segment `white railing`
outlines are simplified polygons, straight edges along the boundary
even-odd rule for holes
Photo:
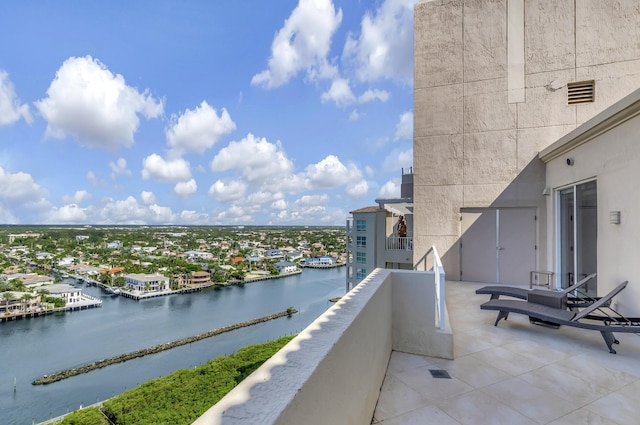
[[[430,270],[434,272],[436,295],[436,306],[437,310],[436,319],[436,325],[440,330],[444,330],[446,321],[445,318],[446,311],[445,294],[445,272],[439,255],[435,246],[432,246],[422,258],[415,265],[414,270],[419,270],[422,265],[422,270]]]
[[[392,237],[386,237],[386,245],[385,250],[394,250],[413,251],[413,237],[398,237],[394,236]]]

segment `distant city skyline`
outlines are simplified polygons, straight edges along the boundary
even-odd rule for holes
[[[349,1],[313,0],[266,2],[193,1],[183,2],[163,0],[150,4],[146,2],[2,2],[0,10],[0,104],[0,224],[277,225],[343,225],[350,210],[373,204],[375,199],[400,196],[401,169],[413,165],[413,7],[418,0]]]

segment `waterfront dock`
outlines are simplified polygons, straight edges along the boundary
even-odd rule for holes
[[[64,307],[48,309],[41,309],[41,310],[11,313],[0,316],[0,323],[17,320],[28,319],[53,314],[59,312],[76,311],[100,307],[102,306],[102,300],[91,297],[94,301],[88,301],[83,303],[66,306]]]
[[[331,264],[321,263],[301,263],[299,266],[303,268],[325,269],[330,269],[334,268],[343,267],[347,265],[344,263],[335,263]]]

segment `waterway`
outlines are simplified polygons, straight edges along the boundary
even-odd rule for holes
[[[220,355],[231,354],[246,345],[265,342],[282,336],[298,333],[331,306],[329,299],[345,294],[345,267],[321,270],[306,269],[299,275],[218,289],[209,288],[200,292],[173,295],[139,301],[109,295],[98,288],[78,284],[84,293],[104,299],[102,307],[4,323],[0,323],[0,424],[21,425],[41,422],[111,397],[151,379],[166,375],[178,369],[194,367]],[[41,376],[105,358],[175,340],[213,329],[282,311],[292,306],[300,311],[296,315],[245,328],[159,353],[111,366],[44,386],[34,386],[30,383]]]

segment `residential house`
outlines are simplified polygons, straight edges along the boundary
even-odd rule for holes
[[[195,271],[197,272],[192,272],[188,274],[187,284],[196,286],[201,285],[205,285],[211,283],[211,275],[209,272],[201,271]]]
[[[272,248],[265,251],[265,258],[270,259],[277,259],[284,258],[284,256],[281,250],[276,248]]]
[[[192,251],[187,251],[183,253],[183,257],[192,261],[207,261],[213,259],[213,253],[197,250],[190,250]]]
[[[110,242],[107,245],[107,249],[118,249],[123,247],[123,243],[121,241],[117,240]]]
[[[292,273],[297,271],[299,270],[296,264],[292,262],[288,261],[280,261],[274,264],[279,273],[282,274]]]
[[[13,313],[35,311],[40,303],[41,298],[40,296],[30,292],[7,291],[0,293],[0,315],[7,315]]]
[[[144,292],[153,292],[168,291],[170,288],[170,279],[157,273],[155,274],[128,274],[124,276],[125,280],[125,287],[135,291]]]
[[[285,258],[290,261],[292,261],[299,260],[303,258],[303,253],[300,251],[296,250],[294,251],[290,251],[286,253],[285,254]]]

